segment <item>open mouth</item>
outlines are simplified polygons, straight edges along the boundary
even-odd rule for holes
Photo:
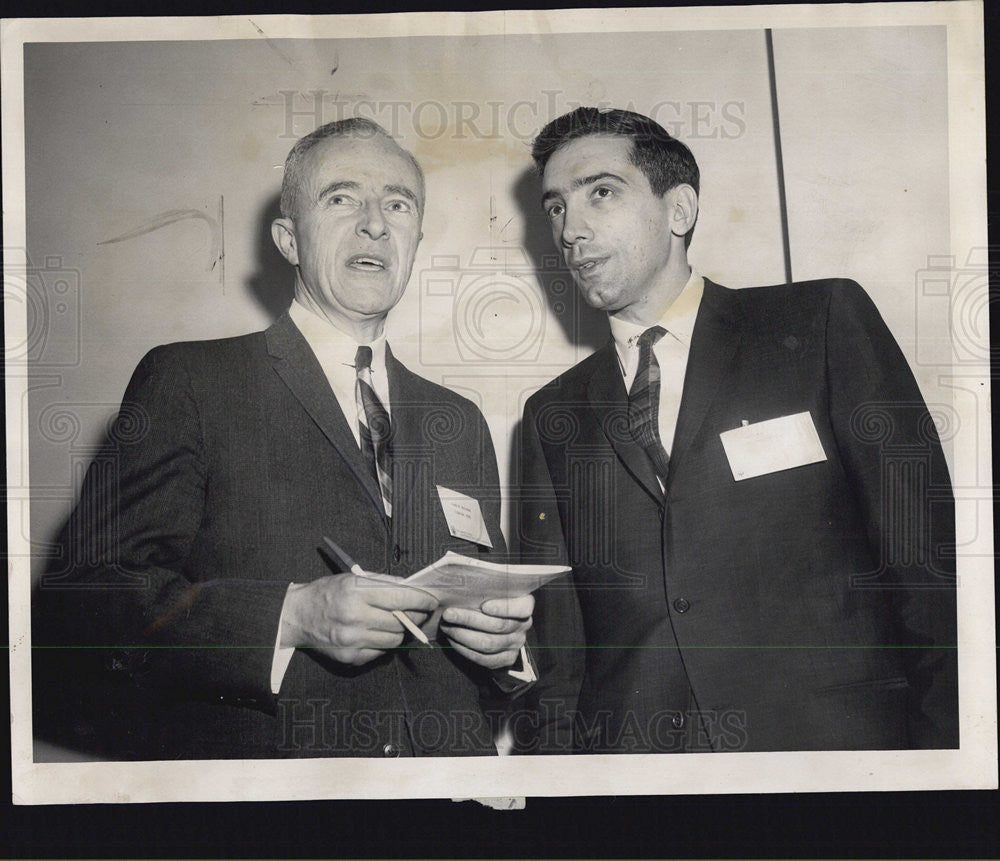
[[[592,272],[606,262],[607,258],[589,258],[578,261],[572,265],[579,275],[586,275]]]
[[[378,257],[363,255],[358,255],[349,259],[347,263],[348,267],[359,271],[370,272],[379,272],[387,269],[387,262]]]

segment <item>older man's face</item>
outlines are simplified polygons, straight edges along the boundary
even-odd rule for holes
[[[325,139],[307,153],[293,218],[294,248],[286,257],[298,267],[296,290],[304,292],[331,320],[353,322],[383,316],[399,301],[407,285],[420,237],[423,206],[421,183],[416,168],[392,140],[378,136],[365,138],[348,136]]]

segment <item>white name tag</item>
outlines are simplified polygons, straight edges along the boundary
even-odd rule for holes
[[[450,533],[454,537],[465,539],[490,548],[493,548],[478,500],[456,491],[437,485],[437,489]]]
[[[738,481],[822,461],[827,459],[810,414],[806,411],[744,426],[720,433],[720,437],[734,477]]]

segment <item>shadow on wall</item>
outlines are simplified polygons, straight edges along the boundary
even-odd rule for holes
[[[541,182],[534,168],[527,168],[517,179],[513,189],[515,198],[522,214],[524,227],[521,242],[538,277],[548,308],[548,317],[558,325],[564,338],[573,346],[575,355],[581,359],[603,345],[609,337],[607,315],[588,306],[581,296],[563,262],[561,252],[554,242],[548,220],[541,209]],[[509,549],[512,554],[519,553],[521,542],[519,511],[520,505],[518,490],[521,480],[521,457],[520,440],[522,420],[519,416],[512,429],[510,437],[510,457],[509,490],[511,501],[507,530]]]
[[[514,196],[522,213],[524,228],[521,242],[537,272],[549,308],[550,316],[559,324],[565,338],[574,346],[581,357],[603,345],[610,336],[606,314],[589,307],[583,300],[562,260],[561,253],[554,243],[548,221],[541,208],[541,182],[534,169],[529,167],[518,178],[514,187]]]
[[[256,263],[254,272],[246,281],[247,290],[250,296],[266,311],[272,322],[282,315],[291,303],[294,293],[294,270],[281,254],[272,240],[271,231],[272,221],[280,216],[280,194],[276,193],[267,199],[259,212],[257,222]]]

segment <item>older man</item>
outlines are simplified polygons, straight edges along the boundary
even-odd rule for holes
[[[628,111],[581,108],[549,123],[532,150],[542,177],[542,203],[555,242],[587,303],[608,313],[612,337],[605,346],[531,397],[524,411],[522,542],[529,561],[567,559],[575,571],[569,589],[555,584],[539,593],[536,620],[543,679],[529,695],[537,709],[519,714],[513,728],[522,749],[558,752],[645,752],[955,747],[958,743],[953,504],[948,473],[934,426],[900,350],[867,295],[853,282],[837,279],[742,290],[727,290],[692,271],[686,252],[698,214],[699,170],[689,149],[648,118]]]
[[[264,332],[225,340],[167,345],[150,351],[135,371],[111,437],[113,469],[91,468],[67,533],[77,563],[68,577],[50,578],[39,594],[39,609],[62,603],[61,620],[76,616],[55,638],[56,644],[118,647],[98,651],[115,682],[106,715],[114,725],[111,755],[131,758],[494,754],[491,729],[478,703],[485,688],[514,689],[525,676],[508,677],[530,624],[533,599],[483,605],[482,610],[439,609],[433,597],[398,582],[451,549],[473,556],[502,553],[497,468],[489,431],[474,404],[409,372],[393,355],[382,332],[386,316],[404,293],[421,235],[425,183],[418,163],[374,122],[356,119],[327,124],[297,142],[288,156],[274,241],[295,272],[295,298],[288,312]],[[482,523],[475,541],[448,515],[457,493]],[[330,537],[364,570],[352,572],[323,552]],[[428,646],[406,632],[398,611],[405,613],[432,639]]]

